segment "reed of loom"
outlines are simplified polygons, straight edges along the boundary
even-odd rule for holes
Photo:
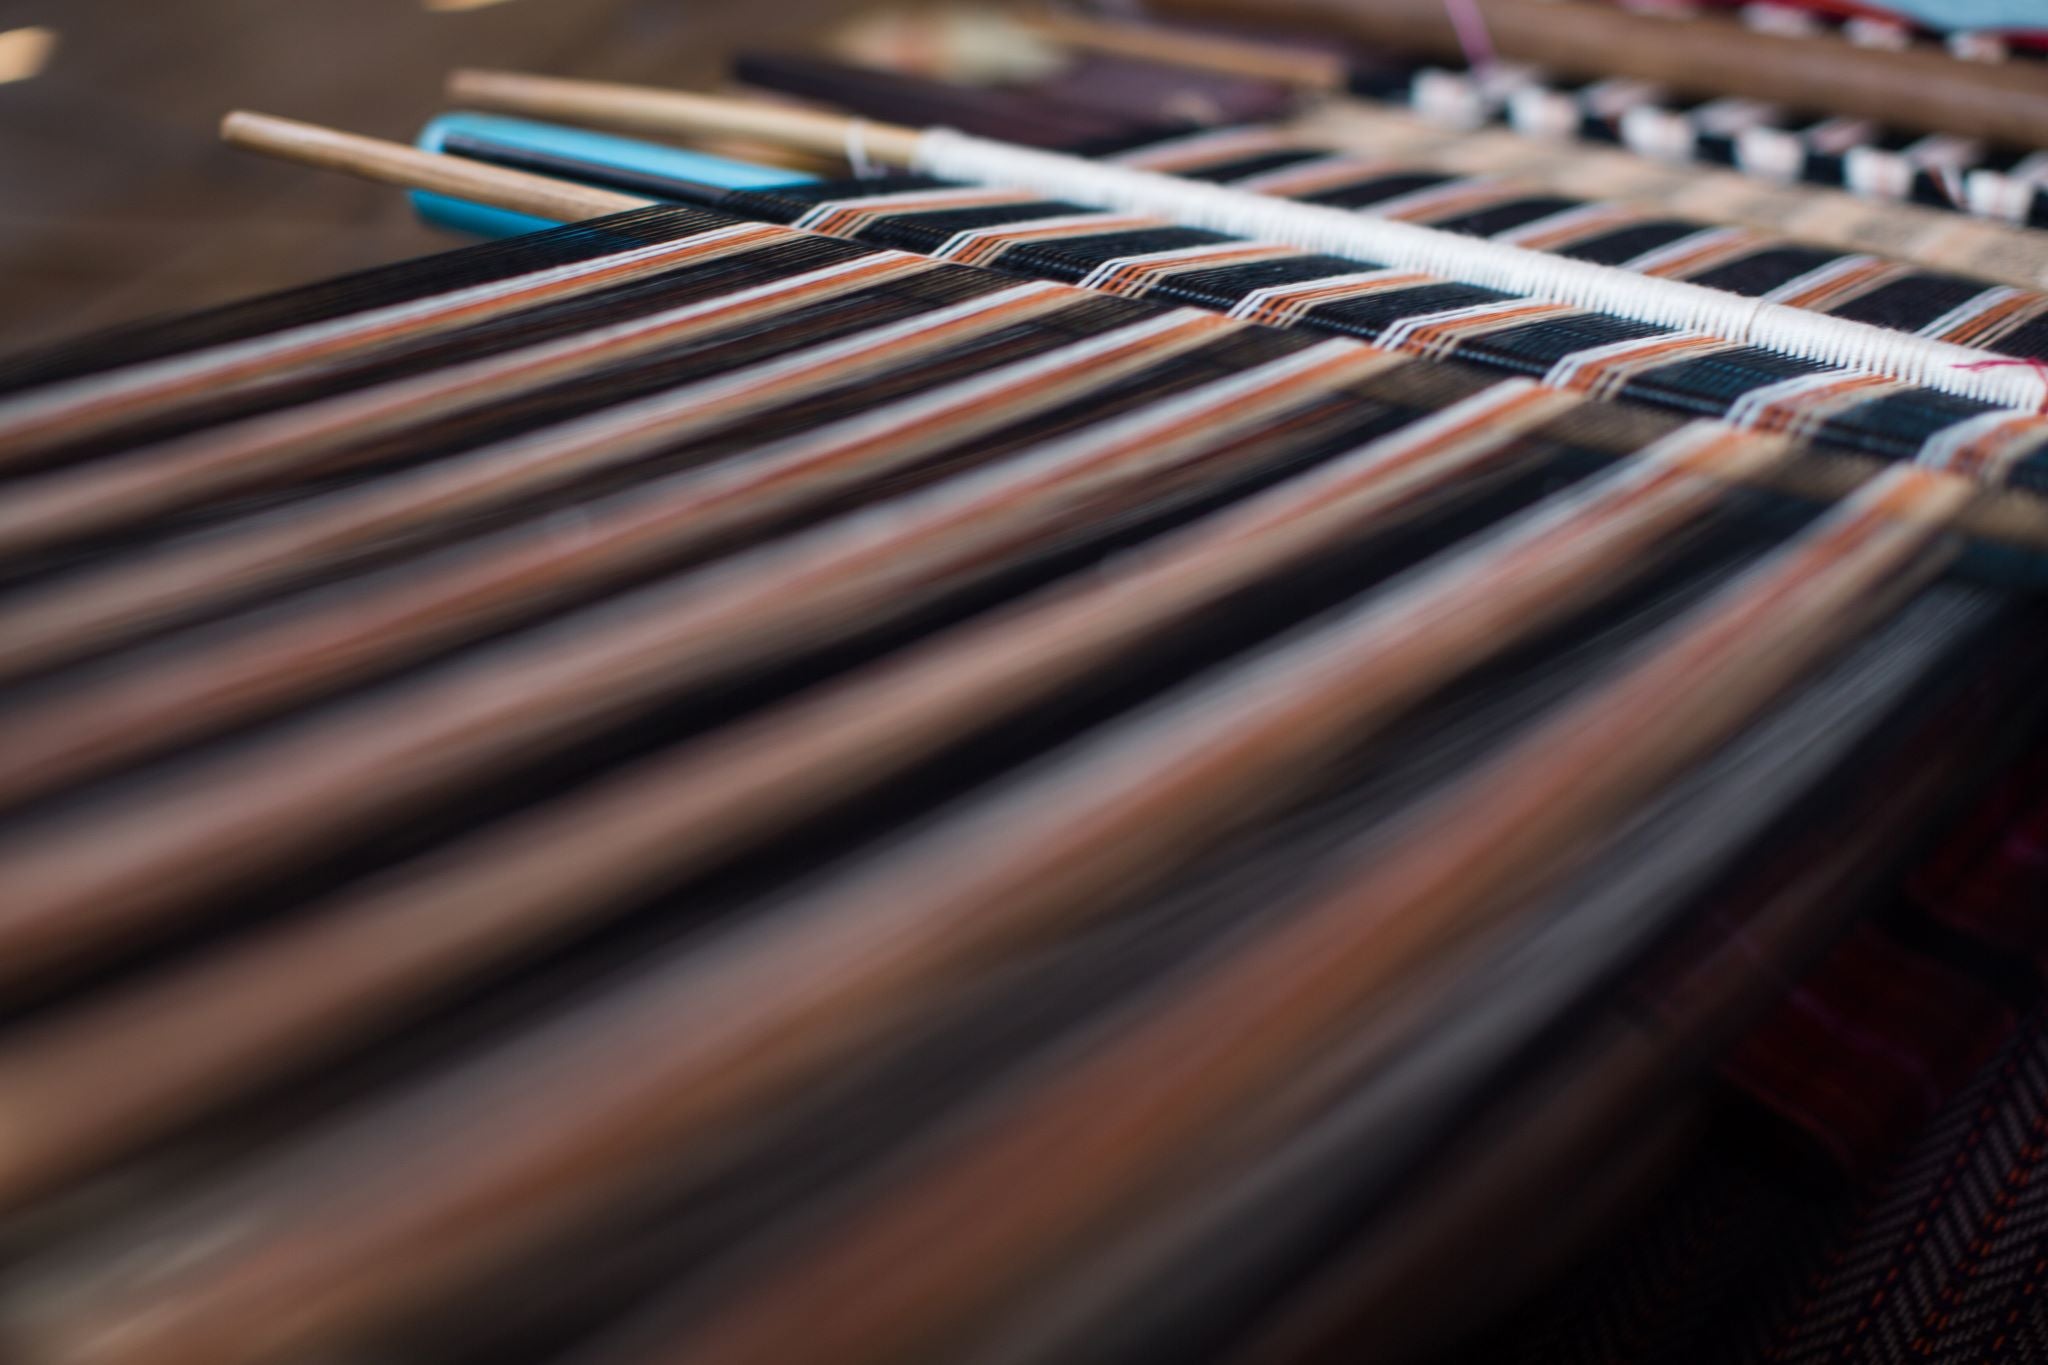
[[[1617,148],[1539,139],[1500,129],[1452,130],[1379,103],[1346,97],[1347,67],[1336,54],[1049,10],[1032,10],[1014,18],[1023,30],[1075,50],[1277,81],[1321,98],[1288,127],[1303,138],[1370,155],[1415,160],[1427,166],[1464,175],[1507,175],[1554,192],[1604,199],[1633,200],[1681,215],[1753,226],[1826,245],[1873,252],[2031,288],[2048,283],[2048,235],[2005,224],[1960,220],[1954,212],[1910,203],[1874,204],[1830,187],[1780,185],[1710,165],[1675,166]]]
[[[1092,772],[1060,779],[1024,827],[990,829],[990,858],[935,879],[929,862],[908,856],[851,898],[823,898],[731,958],[685,964],[606,1008],[600,1027],[538,1040],[507,1099],[575,1118],[566,1130],[530,1113],[513,1161],[444,1164],[439,1151],[373,1147],[351,1164],[349,1208],[308,1207],[197,1270],[178,1300],[144,1286],[99,1322],[133,1359],[196,1359],[278,1321],[312,1341],[477,1270],[507,1229],[589,1208],[657,1144],[712,1130],[892,1026],[897,1002],[1013,941],[1082,914],[1170,849],[1250,817],[1249,794],[1277,803],[1333,735],[1369,732],[1445,678],[1601,595],[1716,501],[1724,480],[1771,469],[1787,457],[1783,440],[1690,427],[1560,524],[1509,528],[1454,574],[1412,584],[1390,614],[1361,620],[1336,654],[1294,671],[1192,751],[1182,729],[1155,738],[1111,785]],[[1049,595],[535,816],[456,850],[415,879],[340,903],[19,1041],[0,1062],[0,1087],[31,1126],[8,1148],[16,1196],[313,1051],[422,991],[534,946],[598,904],[864,787],[992,714],[1026,705],[1242,584],[1413,513],[1426,496],[1461,486],[1582,401],[1512,379],[1298,488],[1284,486],[1213,526],[1197,526],[1119,576]],[[1286,935],[1208,979],[1047,1095],[1019,1097],[1018,1141],[1046,1122],[1098,1131],[1142,1111],[1166,1151],[1251,1074],[1318,1036],[1347,1002],[1498,911],[1501,888],[1540,874],[1611,812],[1731,726],[1939,561],[1933,542],[1981,496],[1969,481],[1926,471],[1885,474],[1772,570],[1731,589],[1687,641],[1573,712],[1441,817],[1447,845],[1421,834]],[[521,724],[625,696],[598,631],[577,639],[578,669],[478,713],[482,692],[323,731],[245,771],[244,809],[219,809],[174,790],[144,794],[127,832],[96,815],[87,832],[117,863],[95,865],[64,845],[41,849],[6,924],[16,972],[95,936],[132,932],[344,820],[336,800],[404,801],[466,728],[483,735],[462,760],[477,770],[518,749]],[[1057,524],[1018,487],[897,527],[882,547],[861,540],[768,564],[696,622],[661,619],[662,648],[716,669],[750,638],[827,622],[901,555],[979,555]],[[452,187],[506,207],[571,206],[574,190],[302,128],[238,117],[232,137],[411,186]],[[1005,1209],[985,1252],[934,1268],[953,1312],[973,1302],[972,1286],[1072,1223],[1120,1168],[1081,1142],[1042,1210]],[[1277,1033],[1192,1042],[1225,1049],[1213,1084],[1157,1110],[1156,1059],[1222,999],[1228,1009],[1274,1008]],[[877,1327],[858,1349],[884,1355],[930,1312],[896,1296],[932,1286],[899,1279],[864,1304],[832,1296],[830,1261],[781,1283],[818,1306],[821,1333]],[[1006,1172],[1007,1147],[965,1155],[923,1194],[843,1245],[882,1245]],[[1401,359],[1338,341],[1266,399],[1395,374]],[[1131,446],[1155,458],[1164,436],[1198,450],[1268,412],[1234,391],[1225,409],[1184,411]],[[764,1322],[744,1297],[694,1350],[743,1358],[762,1331],[772,1360],[788,1324]],[[1357,945],[1351,903],[1414,898],[1413,940]],[[1662,698],[1702,671],[1726,685],[1685,726],[1666,724]],[[455,1208],[490,1214],[451,1241],[413,1234]],[[1324,994],[1273,991],[1304,955],[1323,966]],[[106,1067],[130,1085],[80,1092],[76,1066]],[[879,956],[866,949],[883,923],[907,931]],[[1189,317],[1186,336],[1229,326]]]
[[[943,177],[1026,188],[1093,207],[1130,210],[1257,241],[1283,243],[1396,267],[1405,266],[1539,300],[1562,301],[1643,321],[1712,333],[1835,364],[1853,353],[1853,366],[1911,382],[2030,409],[2048,406],[2048,377],[2016,367],[1988,366],[1960,349],[1841,318],[1773,327],[1767,317],[1779,304],[1734,304],[1726,293],[1679,281],[1617,275],[1607,267],[1316,205],[1282,201],[937,130],[919,130],[741,100],[642,87],[495,72],[461,71],[450,76],[450,94],[476,106],[672,136],[742,135],[818,152],[837,145],[851,157],[914,167]]]
[[[1791,108],[1872,118],[1900,126],[1977,137],[2024,147],[2048,147],[2048,93],[2029,62],[1992,65],[1959,61],[1940,50],[1866,48],[1834,36],[1790,36],[1755,32],[1725,14],[1667,18],[1584,0],[1470,0],[1493,55],[1571,77],[1637,77],[1688,95],[1745,97]],[[1443,60],[1462,60],[1467,56],[1453,17],[1441,0],[1287,0],[1274,4],[1221,0],[1164,0],[1151,7],[1162,16],[1333,36]]]
[[[868,121],[805,113],[792,125],[785,110],[756,103],[633,88],[628,93],[645,108],[644,117],[672,130],[693,128],[706,121],[728,123],[735,127],[772,129],[774,136],[794,135],[819,148],[876,127]],[[569,82],[496,73],[458,73],[451,83],[488,103],[496,100],[526,108],[558,105],[579,109],[598,122],[612,116],[617,88],[585,82]],[[294,124],[251,116],[231,118],[229,136],[254,148],[293,156]],[[882,143],[905,155],[917,136],[912,130],[884,127],[880,129]],[[1969,370],[1987,368],[1966,348],[1955,353],[1970,358]],[[365,143],[365,155],[374,162],[381,153]],[[705,187],[684,185],[677,187],[689,194],[701,193]],[[1888,334],[1857,328],[1857,334],[1880,338]],[[2007,369],[2005,363],[1994,360],[1990,364]],[[462,162],[474,172],[476,162]],[[743,214],[754,211],[742,205]]]
[[[1801,309],[1830,312],[1829,298],[1850,299],[1885,279],[1920,278],[1916,287],[1925,290],[1976,289],[1976,296],[1938,328],[1942,309],[1889,320],[1890,328],[1986,351],[2008,347],[2025,354],[2038,351],[2045,339],[2029,323],[2048,303],[2039,291],[1994,290],[1984,278],[1912,268],[1900,260],[1861,255],[1833,263],[1854,268],[1844,275],[1824,266],[1813,272],[1824,297],[1782,287],[1770,296]],[[1288,133],[1247,129],[1170,139],[1156,147],[1125,153],[1121,163],[1148,171],[1204,176],[1203,168],[1276,154],[1290,163],[1232,187],[1284,199],[1318,195],[1409,173],[1405,168],[1374,158],[1332,156]],[[494,164],[609,181],[617,175],[604,167],[540,152],[522,142],[541,125],[496,130],[487,125],[479,132],[452,131],[443,149]],[[1489,176],[1397,198],[1373,215],[1421,222],[1529,198],[1533,189],[1518,179]],[[1506,238],[1545,251],[1563,251],[1573,240],[1589,241],[1633,225],[1655,223],[1667,213],[1645,207],[1605,202],[1578,206],[1545,228],[1542,217]],[[1781,248],[1809,246],[1759,234],[1709,230],[1697,221],[1702,248],[1688,269],[1684,260],[1656,254],[1622,268],[1640,274],[1677,274],[1682,278]],[[635,178],[651,192],[728,205],[743,213],[788,222],[807,207],[779,191],[760,197],[721,198],[722,192],[656,175]],[[997,224],[979,230],[975,251],[1000,252],[1033,232],[1027,223],[1008,232]],[[1110,230],[1107,216],[1049,225],[1054,232],[1081,238]],[[614,139],[608,144],[613,158],[661,157],[660,146]],[[919,101],[945,117],[945,86],[924,89]],[[1139,227],[1152,220],[1124,216],[1125,224]],[[798,81],[795,93],[823,94]],[[1273,248],[1246,245],[1245,251],[1272,253]],[[814,224],[831,231],[837,218]]]
[[[19,672],[74,656],[107,634],[144,620],[163,620],[165,611],[203,609],[226,591],[246,593],[285,567],[303,571],[315,546],[331,557],[404,528],[406,509],[422,505],[450,517],[479,498],[501,498],[630,455],[645,420],[614,434],[593,431],[576,453],[525,466],[519,483],[508,483],[488,456],[462,461],[309,522],[303,519],[246,537],[221,540],[114,580],[90,580],[0,617],[10,667]],[[123,710],[135,723],[114,728],[98,723],[105,709],[81,707],[77,723],[46,715],[16,728],[10,779],[0,783],[0,796],[17,800],[30,792],[25,783],[61,781],[137,748],[207,726],[211,696],[252,697],[216,668],[183,684],[158,676]],[[378,412],[400,421],[429,395],[416,385],[339,400],[295,419],[282,433],[261,424],[241,458],[271,478],[286,459],[308,460],[373,428]],[[167,498],[191,499],[221,485],[223,463],[238,450],[211,435],[198,449],[203,462],[190,476],[174,451],[157,448],[140,460]],[[718,325],[731,308],[708,305],[665,325],[617,337],[601,352],[582,348],[567,358],[588,366]],[[537,373],[533,362],[478,366],[436,379],[433,392],[475,402]],[[360,627],[360,636],[390,651],[431,622],[446,618],[408,598],[376,630]],[[753,310],[796,307],[862,283],[866,276],[830,276],[747,303]],[[773,390],[714,401],[691,390],[676,397],[694,421],[731,420],[734,402],[766,402]],[[110,480],[90,472],[66,495],[71,503],[104,518],[110,512],[88,496]],[[558,283],[556,293],[597,287],[631,277],[622,268]],[[513,599],[531,571],[512,565],[502,572],[500,594]],[[72,426],[111,407],[83,394],[71,407]],[[483,605],[480,580],[447,601],[475,614]],[[295,150],[298,129],[270,124],[273,146]],[[708,507],[689,501],[691,524],[710,542]],[[941,327],[906,343],[937,350],[953,335]],[[485,303],[449,308],[438,326],[478,316]],[[340,341],[322,334],[301,359],[331,355]],[[300,648],[308,637],[303,630],[282,632],[280,649]],[[1004,314],[961,319],[961,326],[1001,326]],[[61,524],[45,516],[33,522],[42,535],[62,534]],[[191,376],[180,373],[175,381],[187,389],[156,393],[160,402],[190,391]],[[671,258],[655,252],[632,269],[656,270]],[[495,308],[535,297],[529,291],[488,301]],[[215,368],[203,389],[212,393],[230,374]],[[449,182],[453,188],[474,188],[475,170]],[[393,163],[418,169],[424,154],[414,153]],[[247,663],[252,676],[268,672],[259,654]],[[724,249],[738,249],[754,240],[741,234]],[[115,490],[128,494],[133,507],[134,487],[116,482]],[[615,208],[618,199],[596,196],[593,203]],[[549,567],[564,574],[571,566],[558,558]],[[805,382],[801,372],[782,382]]]

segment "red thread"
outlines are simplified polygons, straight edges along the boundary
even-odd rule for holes
[[[1979,372],[1999,368],[2018,366],[2032,369],[2044,384],[2043,400],[2035,411],[2048,414],[2048,358],[1995,357],[1972,362],[1960,363],[1956,368],[1971,372]]]

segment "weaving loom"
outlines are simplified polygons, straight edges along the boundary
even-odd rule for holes
[[[2042,955],[2048,948],[2048,246],[2037,231],[1953,214],[1888,258],[1847,228],[1826,240],[1450,168],[1450,152],[1343,142],[1322,121],[1205,127],[1158,116],[1160,84],[1085,109],[912,73],[761,55],[742,66],[813,106],[471,70],[415,148],[245,113],[223,126],[235,144],[412,189],[427,217],[501,240],[30,353],[0,367],[0,971],[10,1010],[0,1034],[0,1355],[37,1365],[250,1365],[280,1361],[1123,1362],[2041,1359]],[[1211,83],[1209,108],[1281,110]]]

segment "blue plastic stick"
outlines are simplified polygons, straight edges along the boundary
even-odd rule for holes
[[[423,150],[440,152],[449,136],[467,135],[507,145],[617,168],[674,177],[726,189],[756,189],[811,182],[817,177],[784,168],[762,166],[652,143],[541,122],[486,115],[456,113],[437,117],[425,126],[415,144]],[[410,198],[423,221],[457,232],[493,238],[519,235],[560,225],[551,220],[424,191],[413,191]]]

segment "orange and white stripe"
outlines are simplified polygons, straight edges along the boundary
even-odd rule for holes
[[[1782,240],[1750,229],[1737,227],[1710,227],[1688,235],[1676,241],[1643,253],[1625,262],[1621,268],[1636,273],[1665,279],[1685,279],[1739,259]]]
[[[931,258],[893,251],[874,251],[820,269],[420,375],[340,394],[280,413],[266,414],[18,482],[0,508],[0,553],[50,549],[82,536],[110,532],[169,511],[260,484],[283,484],[292,470],[325,460],[364,442],[647,353],[686,339],[945,267]]]
[[[199,350],[33,390],[0,401],[0,466],[65,442],[202,401],[214,402],[253,380],[271,381],[307,366],[330,364],[393,343],[409,341],[687,266],[701,264],[795,238],[793,230],[767,223],[738,223],[664,242]]]
[[[1621,203],[1600,202],[1572,207],[1494,235],[1493,240],[1537,250],[1552,251],[1655,220],[1657,215],[1642,207]]]
[[[1231,316],[1271,326],[1294,326],[1318,307],[1335,302],[1440,283],[1435,277],[1410,270],[1379,269],[1266,286],[1248,293],[1231,309]]]
[[[1447,356],[1460,344],[1492,333],[1543,320],[1578,315],[1585,311],[1567,304],[1516,298],[1440,311],[1402,319],[1390,325],[1376,340],[1380,346],[1431,356]]]
[[[290,511],[64,584],[53,594],[0,613],[0,674],[38,667],[108,640],[117,632],[190,612],[376,539],[471,514],[717,431],[835,384],[910,365],[1080,298],[1075,291],[1037,282],[560,424],[363,488],[344,490]],[[764,519],[828,502],[856,483],[916,462],[940,447],[979,435],[1115,383],[1243,327],[1204,310],[1176,309],[886,404],[644,487],[637,497],[587,508],[570,544],[509,541],[501,553],[477,553],[438,589],[467,604],[460,617],[516,605],[528,579],[521,564],[538,553],[558,583],[601,575],[625,557],[716,542]],[[8,756],[0,765],[0,801],[24,799],[34,784],[74,779],[80,762],[163,742],[199,710],[219,657],[203,656],[140,679],[126,674],[60,699],[58,715],[104,707],[135,714],[108,697],[143,686],[144,704],[167,709],[153,725],[97,736],[81,758],[47,708],[0,725]],[[353,601],[358,655],[401,656],[421,638],[420,605],[438,590],[429,583],[399,583]],[[317,627],[311,617],[283,625],[284,654],[296,629]]]
[[[1647,372],[1670,365],[1737,348],[1734,343],[1704,333],[1670,333],[1612,342],[1559,357],[1545,377],[1545,383],[1596,397],[1613,397],[1631,380]]]
[[[1934,435],[1922,448],[1915,461],[1922,465],[1965,474],[1987,483],[2003,483],[2016,463],[2048,451],[2048,417],[1995,410],[1977,415]]]
[[[1282,197],[1299,198],[1364,183],[1378,177],[1414,169],[1411,164],[1380,161],[1340,153],[1324,156],[1231,181],[1232,188]]]
[[[1293,258],[1309,254],[1295,246],[1255,242],[1226,241],[1117,258],[1101,263],[1081,283],[1081,287],[1127,297],[1136,297],[1176,274],[1222,267],[1245,265]]]
[[[1042,197],[1023,190],[972,186],[937,189],[924,189],[825,201],[811,207],[791,225],[799,229],[840,237],[851,236],[873,225],[877,220],[902,215],[1034,203]]]
[[[1107,160],[1126,167],[1167,174],[1174,174],[1231,161],[1301,149],[1298,143],[1274,131],[1257,128],[1230,128],[1199,132],[1113,156]]]
[[[1902,391],[1906,386],[1874,374],[1836,371],[1823,371],[1782,380],[1744,393],[1731,406],[1725,420],[1738,427],[1803,437],[1811,435],[1830,417],[1880,397]]]
[[[1840,257],[1784,283],[1761,296],[1766,301],[1818,312],[1826,312],[1916,273],[1916,268],[1896,260],[1863,254]]]
[[[1169,225],[1154,217],[1108,212],[1090,211],[961,230],[949,238],[933,254],[939,258],[975,265],[989,265],[1013,248],[1024,244],[1078,239],[1121,232],[1155,229]]]
[[[1920,329],[1919,335],[1982,349],[1989,349],[2022,326],[2048,313],[2048,293],[2005,286],[1985,290]]]
[[[1321,520],[1336,514],[1355,516],[1361,504],[1388,507],[1427,493],[1497,460],[1524,436],[1579,404],[1580,399],[1525,379],[1512,379],[1492,386],[1301,475],[1219,517],[1201,538],[1222,546],[1242,544],[1312,519]]]
[[[1497,177],[1474,177],[1419,189],[1363,207],[1359,211],[1376,217],[1426,224],[1527,198],[1531,192],[1525,184]]]

